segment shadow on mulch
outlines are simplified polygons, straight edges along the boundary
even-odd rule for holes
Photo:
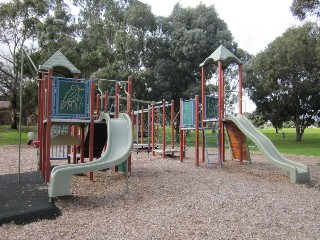
[[[47,219],[54,219],[62,213],[54,204],[49,202],[48,191],[40,172],[36,171],[37,172],[20,173],[20,183],[18,183],[18,175],[14,174],[0,175],[0,226],[3,224],[13,222],[16,224],[27,224],[38,220]]]

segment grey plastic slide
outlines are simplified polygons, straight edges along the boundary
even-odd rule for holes
[[[310,174],[309,170],[307,166],[290,160],[282,156],[271,141],[266,136],[256,129],[254,125],[244,116],[240,114],[236,115],[237,116],[229,115],[225,116],[224,121],[231,121],[235,123],[241,131],[255,143],[263,154],[264,156],[269,162],[277,167],[290,172],[290,183],[304,183],[310,181]]]
[[[127,160],[131,152],[132,148],[133,139],[132,132],[132,125],[130,117],[126,114],[121,113],[117,119],[111,119],[107,113],[101,113],[100,120],[106,121],[108,138],[107,139],[107,148],[106,150],[99,159],[87,163],[73,164],[63,165],[54,167],[51,173],[48,191],[50,199],[59,196],[70,195],[70,191],[72,178],[74,174],[84,173],[89,172],[93,172],[107,168],[111,168],[120,164]]]

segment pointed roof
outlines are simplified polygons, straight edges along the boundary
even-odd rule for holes
[[[244,63],[239,59],[231,52],[225,47],[222,45],[220,45],[204,62],[200,64],[200,67],[204,66],[210,63],[214,63],[214,64],[218,65],[218,61],[222,61],[222,66],[224,69],[228,67],[229,64],[233,62],[239,64],[237,65],[241,65]]]
[[[62,53],[58,50],[42,65],[39,66],[39,70],[43,70],[48,71],[49,68],[60,67],[60,68],[62,67],[66,68],[73,74],[80,73],[80,70],[77,69]]]

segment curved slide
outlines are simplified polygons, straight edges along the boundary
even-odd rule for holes
[[[257,145],[264,156],[269,162],[277,167],[290,172],[290,183],[304,183],[310,181],[310,174],[309,170],[307,166],[290,160],[282,156],[271,141],[266,136],[256,129],[254,125],[244,116],[240,114],[236,116],[230,115],[225,116],[224,121],[230,121],[234,122],[243,133],[248,137]]]
[[[107,125],[107,131],[108,135],[107,140],[107,149],[102,155],[99,159],[86,163],[63,165],[54,167],[51,173],[48,191],[50,199],[59,196],[70,195],[71,183],[73,175],[81,173],[92,172],[108,168],[111,168],[120,164],[127,160],[131,152],[132,148],[133,139],[132,130],[132,125],[130,117],[126,114],[120,114],[118,119],[111,119],[108,114],[102,113],[99,120],[105,120]]]

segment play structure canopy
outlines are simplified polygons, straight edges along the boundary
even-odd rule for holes
[[[225,47],[222,45],[220,45],[209,57],[205,59],[205,61],[200,64],[200,67],[204,66],[208,64],[213,63],[218,66],[217,62],[220,61],[222,62],[222,66],[224,70],[225,69],[229,66],[229,64],[233,62],[239,64],[237,65],[241,65],[244,63],[231,52]]]

